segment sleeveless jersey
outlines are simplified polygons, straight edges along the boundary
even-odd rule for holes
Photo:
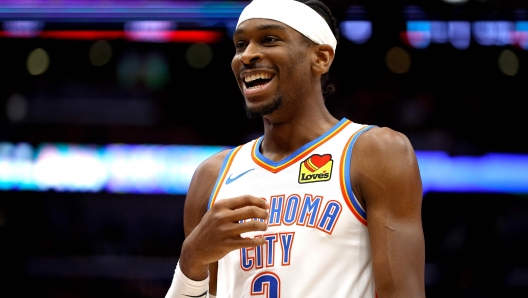
[[[346,297],[351,298],[375,297],[369,238],[366,223],[366,213],[353,194],[350,178],[350,165],[353,145],[358,136],[372,127],[354,123],[344,118],[323,135],[302,147],[282,161],[275,162],[262,155],[259,150],[263,137],[233,149],[226,157],[210,199],[209,206],[223,199],[249,194],[266,199],[270,203],[268,231],[245,233],[242,237],[264,237],[266,241],[264,245],[254,248],[243,248],[231,252],[219,261],[217,291],[217,298],[231,297],[296,298]]]

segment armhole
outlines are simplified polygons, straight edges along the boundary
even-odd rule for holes
[[[241,148],[243,146],[238,146],[230,151],[226,156],[220,169],[217,180],[214,187],[208,202],[207,209],[208,210],[211,208],[215,201],[218,193],[228,171],[236,154]]]
[[[353,191],[350,174],[350,170],[352,155],[353,147],[358,137],[363,133],[376,126],[369,125],[371,126],[365,126],[354,133],[347,142],[343,151],[340,168],[340,181],[342,193],[349,208],[359,221],[365,225],[367,225],[367,216],[366,212],[361,205],[357,199]]]

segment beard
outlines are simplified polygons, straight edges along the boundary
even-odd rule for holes
[[[250,119],[259,117],[270,114],[277,110],[282,104],[282,97],[279,96],[274,99],[271,103],[267,104],[254,108],[249,108],[245,102],[244,100],[244,104],[245,108],[247,117]]]

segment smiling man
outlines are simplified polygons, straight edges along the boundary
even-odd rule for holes
[[[236,51],[232,61],[232,70],[243,95],[248,117],[262,117],[264,124],[263,136],[246,144],[220,153],[203,162],[194,174],[185,203],[184,218],[186,236],[172,283],[166,297],[283,297],[287,298],[304,297],[425,297],[424,282],[424,240],[421,219],[421,181],[414,151],[406,136],[391,129],[359,124],[349,120],[334,118],[325,107],[324,96],[331,90],[325,85],[327,74],[334,59],[337,43],[337,24],[328,8],[318,0],[254,0],[241,13],[233,39]]]

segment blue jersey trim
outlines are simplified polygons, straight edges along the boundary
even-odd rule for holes
[[[343,118],[330,129],[322,135],[301,147],[284,159],[280,161],[276,162],[267,158],[261,153],[259,149],[264,138],[263,136],[258,139],[257,142],[254,153],[260,161],[270,166],[275,167],[279,167],[287,163],[302,153],[306,150],[315,145],[332,133],[346,122],[349,120],[345,118]]]
[[[358,132],[353,138],[348,147],[346,151],[344,163],[344,176],[346,189],[348,194],[352,196],[353,200],[350,200],[356,210],[360,214],[358,215],[362,216],[365,220],[367,215],[365,211],[357,199],[353,191],[350,174],[350,170],[352,155],[353,148],[356,141],[359,136],[365,132],[376,126],[371,125]]]
[[[214,187],[210,195],[210,197],[208,201],[207,210],[211,208],[213,200],[218,191],[223,179],[224,173],[229,162],[230,158],[238,147],[234,147],[236,148],[231,149],[229,153],[226,156],[221,167]]]

